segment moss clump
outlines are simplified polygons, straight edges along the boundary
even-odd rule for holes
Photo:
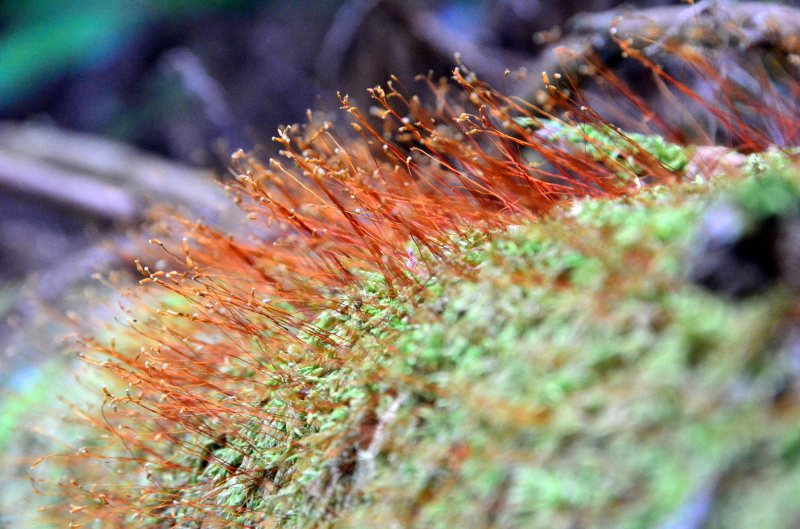
[[[800,214],[800,186],[796,180],[791,178],[791,173],[797,170],[789,164],[787,158],[772,154],[769,158],[769,165],[763,166],[764,162],[754,162],[748,165],[746,170],[759,177],[750,178],[744,182],[732,193],[731,202],[741,209],[750,221],[755,222],[762,221],[771,217],[782,217],[786,218]]]
[[[279,429],[291,435],[275,445],[264,428],[254,424],[249,453],[244,443],[232,450],[219,446],[196,479],[226,490],[216,498],[226,519],[248,525],[267,518],[280,527],[580,527],[653,528],[694,516],[708,527],[795,527],[800,511],[791,496],[800,483],[800,408],[789,340],[792,298],[778,287],[742,303],[717,297],[688,282],[685,269],[700,215],[722,194],[752,215],[793,214],[795,209],[757,198],[759,193],[784,193],[787,205],[800,199],[797,177],[786,171],[768,171],[768,175],[733,181],[651,188],[630,199],[581,201],[541,222],[462,239],[460,256],[473,270],[465,276],[438,275],[425,280],[423,288],[390,296],[381,280],[369,276],[358,293],[342,301],[346,310],[321,316],[318,323],[352,345],[353,361],[337,369],[305,364],[307,356],[298,351],[296,372],[308,377],[308,394],[271,396],[268,405],[289,410]],[[262,469],[261,480],[245,482],[232,468]],[[178,522],[192,519],[191,511],[175,512]],[[326,347],[310,338],[310,347]]]
[[[571,150],[579,150],[592,159],[606,163],[622,177],[630,175],[643,176],[647,171],[641,166],[642,156],[650,157],[670,172],[681,173],[690,162],[685,147],[666,141],[662,136],[637,133],[624,133],[606,125],[599,126],[583,123],[573,124],[551,119],[535,120],[527,117],[515,119],[519,125],[534,128],[549,141],[562,144]]]

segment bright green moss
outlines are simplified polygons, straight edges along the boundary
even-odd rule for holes
[[[413,369],[424,404],[409,407],[393,427],[397,440],[367,495],[382,498],[341,521],[342,527],[382,527],[396,523],[414,527],[543,527],[655,527],[671,519],[713,482],[720,482],[708,517],[714,527],[751,527],[755,517],[730,515],[741,510],[730,490],[746,486],[746,494],[764,495],[763,489],[788,490],[800,477],[800,467],[785,463],[795,444],[800,410],[777,410],[772,399],[789,373],[772,335],[786,307],[783,296],[766,296],[744,304],[733,304],[685,283],[681,263],[693,237],[697,218],[710,201],[700,187],[652,190],[633,201],[590,202],[538,225],[521,226],[488,242],[477,279],[442,281],[446,306],[431,312],[420,306],[408,330],[396,338],[401,357],[396,364],[401,373]],[[751,452],[763,457],[770,476],[757,489],[746,475]],[[773,527],[791,527],[800,513],[791,502],[779,507],[783,515],[769,517]],[[447,453],[468,446],[463,460],[453,464]],[[744,181],[732,193],[740,196],[753,183]],[[786,181],[769,185],[792,190],[794,185]],[[413,426],[415,417],[425,417],[420,426]]]
[[[800,407],[779,397],[796,378],[776,331],[787,319],[788,297],[778,289],[741,304],[719,298],[686,282],[686,257],[695,240],[699,217],[721,194],[755,218],[793,213],[800,197],[795,174],[769,165],[745,180],[650,188],[631,198],[607,201],[583,200],[538,223],[517,226],[501,233],[470,233],[453,239],[452,257],[467,265],[470,274],[441,273],[425,280],[424,287],[391,294],[381,276],[364,274],[356,292],[341,299],[340,309],[323,313],[315,324],[351,346],[347,362],[322,366],[302,347],[294,348],[291,369],[310,388],[301,403],[277,384],[263,404],[282,413],[270,427],[282,435],[272,435],[261,425],[241,433],[248,442],[215,448],[199,479],[225,491],[215,499],[228,520],[252,524],[267,516],[280,527],[568,528],[575,527],[647,529],[663,525],[710,493],[707,527],[794,527],[800,512],[791,496],[800,481]],[[274,485],[240,478],[255,471]],[[372,449],[369,436],[380,429],[384,438]],[[308,337],[308,346],[324,351],[328,346]],[[197,514],[177,511],[178,520]]]
[[[620,176],[624,178],[634,175],[644,175],[644,170],[636,160],[636,156],[644,152],[664,166],[667,170],[677,173],[682,172],[690,161],[683,146],[668,142],[662,136],[633,133],[623,133],[608,126],[600,127],[588,124],[570,124],[562,121],[549,119],[537,120],[530,118],[517,118],[516,122],[523,126],[538,129],[548,141],[561,142],[576,148],[595,160],[604,162],[616,167]]]

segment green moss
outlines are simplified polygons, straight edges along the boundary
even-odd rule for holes
[[[792,177],[792,173],[796,172],[796,168],[786,164],[786,159],[773,156],[773,160],[767,167],[762,167],[755,172],[756,176],[747,179],[732,194],[732,202],[743,210],[751,220],[755,221],[774,216],[786,216],[800,213],[800,184]]]
[[[526,117],[515,120],[519,125],[536,129],[549,141],[564,143],[569,146],[576,147],[592,159],[606,163],[619,170],[619,175],[624,178],[631,175],[643,175],[645,171],[636,158],[645,152],[671,172],[679,173],[685,169],[690,161],[683,146],[668,142],[662,136],[633,133],[624,133],[607,126],[600,127],[583,123],[573,124],[551,119],[536,120]]]
[[[218,515],[233,522],[252,525],[268,517],[279,527],[398,527],[653,528],[675,519],[709,493],[708,527],[793,527],[800,515],[791,495],[800,481],[800,406],[782,396],[797,378],[775,333],[787,321],[788,297],[775,290],[741,304],[718,298],[686,282],[685,263],[701,214],[722,196],[755,218],[795,213],[800,195],[797,176],[770,163],[749,179],[650,188],[629,199],[580,201],[540,222],[491,233],[472,232],[453,237],[450,256],[467,268],[454,275],[452,267],[422,281],[423,286],[392,294],[380,275],[362,274],[357,290],[341,299],[338,308],[321,314],[314,324],[349,346],[347,362],[337,358],[335,348],[304,333],[305,346],[292,347],[283,369],[309,388],[301,398],[277,384],[266,388],[262,406],[277,415],[271,425],[254,424],[207,451],[195,479],[197,498],[214,489]],[[171,515],[179,521],[199,516],[195,511],[176,509]],[[326,364],[309,351],[324,352],[337,361]],[[372,448],[378,430],[383,439]]]
[[[393,365],[397,373],[413,373],[419,398],[393,426],[394,442],[366,496],[381,499],[363,505],[341,521],[341,527],[382,527],[394,524],[413,527],[570,527],[574,526],[647,528],[671,519],[711,482],[718,482],[709,518],[720,527],[750,527],[760,518],[752,515],[736,518],[742,501],[758,512],[757,502],[771,490],[780,497],[800,479],[800,469],[786,461],[795,452],[800,409],[777,409],[772,400],[791,371],[781,364],[772,336],[787,307],[782,296],[767,296],[739,305],[713,297],[684,282],[681,261],[692,239],[696,219],[709,203],[709,188],[692,186],[648,191],[633,201],[588,201],[539,225],[521,226],[486,243],[478,277],[442,282],[446,308],[417,307],[410,328],[396,338],[401,357]],[[769,502],[783,514],[770,517],[771,527],[791,527],[800,514],[794,503]],[[753,453],[763,459],[769,477],[750,485],[746,470]],[[797,199],[794,184],[785,180],[766,184]],[[749,179],[736,186],[730,196],[743,196],[754,184]],[[753,372],[754,364],[766,359],[770,367]],[[409,389],[405,378],[395,384]],[[731,494],[741,488],[746,498]],[[775,204],[761,203],[767,211]]]

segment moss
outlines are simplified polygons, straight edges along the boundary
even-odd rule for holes
[[[541,221],[489,233],[477,229],[453,235],[445,247],[449,263],[434,271],[410,269],[418,285],[393,292],[380,275],[358,272],[355,288],[307,327],[274,368],[294,380],[294,385],[266,384],[259,393],[259,405],[274,417],[213,438],[191,439],[202,450],[186,465],[190,474],[161,475],[165,497],[178,499],[163,517],[177,527],[189,527],[206,514],[189,505],[204,504],[226,523],[255,526],[269,520],[275,527],[401,527],[652,528],[676,519],[707,496],[710,504],[708,527],[794,527],[800,515],[790,495],[800,481],[800,408],[796,404],[796,376],[777,330],[791,325],[791,299],[778,289],[741,303],[714,296],[687,281],[686,258],[695,242],[699,217],[721,197],[755,219],[798,213],[800,182],[785,157],[773,154],[753,163],[744,178],[654,187],[624,199],[576,201]],[[409,256],[426,263],[428,255],[411,242]],[[765,504],[778,515],[759,518]]]
[[[662,136],[633,133],[624,133],[607,126],[597,126],[583,123],[573,124],[551,119],[535,120],[531,118],[517,118],[515,121],[522,126],[539,129],[543,137],[552,142],[561,142],[568,146],[580,148],[581,152],[595,160],[607,163],[618,169],[620,176],[624,178],[632,174],[642,176],[646,172],[636,158],[645,152],[668,170],[677,173],[682,172],[690,162],[685,150],[682,146],[666,141]]]
[[[759,502],[773,494],[779,499],[800,480],[800,469],[794,463],[800,408],[777,405],[775,399],[792,370],[780,361],[781,351],[774,339],[775,326],[785,318],[785,297],[768,294],[742,305],[714,297],[687,283],[682,274],[682,259],[692,242],[697,218],[710,202],[713,189],[691,186],[654,189],[630,201],[588,201],[541,224],[522,226],[494,237],[482,249],[486,256],[475,279],[441,280],[445,308],[432,304],[417,308],[409,329],[395,337],[399,353],[390,372],[407,376],[383,381],[385,386],[409,390],[408,374],[417,397],[392,426],[393,442],[364,497],[373,499],[341,519],[339,527],[382,527],[394,524],[411,527],[653,527],[674,519],[704,492],[713,489],[709,519],[714,527],[749,527],[763,523]],[[800,515],[794,503],[768,500],[781,515],[769,516],[770,527],[792,527]],[[755,184],[749,179],[735,186],[729,196],[747,196]],[[767,184],[797,198],[794,182],[785,180]],[[754,208],[771,211],[775,205],[753,199]],[[760,460],[758,478],[748,474],[754,458]],[[760,361],[769,367],[753,370]],[[744,516],[742,505],[752,506]]]
[[[751,221],[756,221],[775,216],[788,216],[800,214],[800,186],[796,180],[792,178],[792,173],[796,171],[794,167],[787,165],[787,159],[773,155],[770,164],[753,170],[754,176],[746,180],[732,194],[732,203],[741,208]]]

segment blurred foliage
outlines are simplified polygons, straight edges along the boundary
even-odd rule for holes
[[[0,5],[0,22],[4,30],[0,42],[0,90],[5,96],[0,102],[0,108],[12,104],[19,98],[55,78],[74,70],[92,67],[112,57],[132,38],[145,22],[184,18],[212,11],[241,9],[253,3],[249,0],[179,0],[167,2],[155,0],[141,0],[133,2],[122,0],[33,0],[25,2],[6,2]]]

